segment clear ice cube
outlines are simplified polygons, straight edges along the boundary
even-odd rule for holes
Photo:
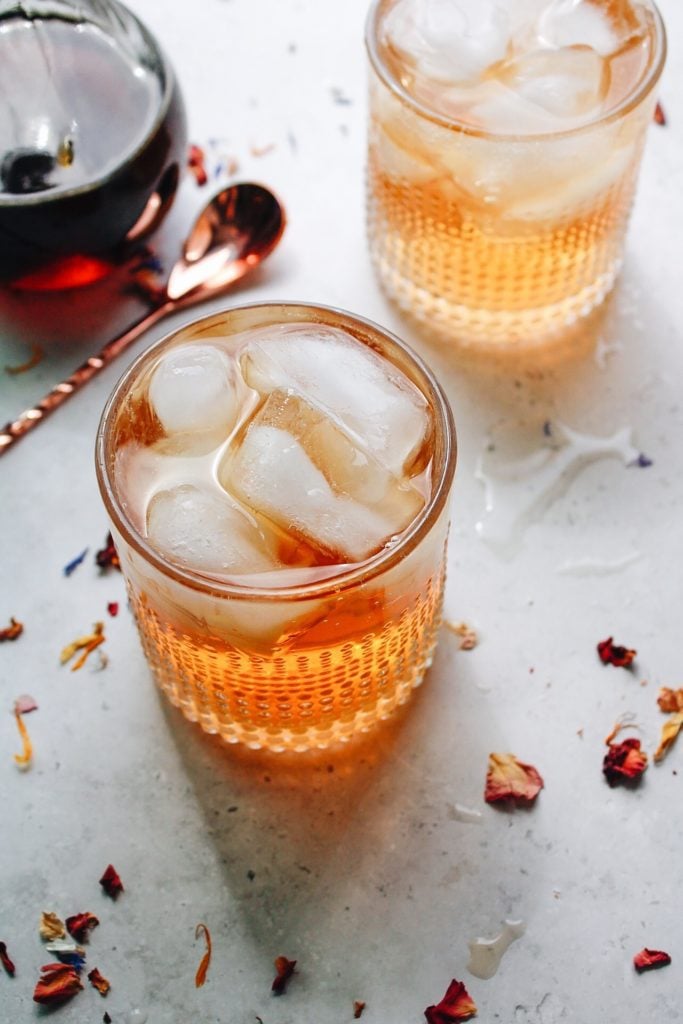
[[[295,394],[275,390],[253,419],[242,437],[225,456],[219,469],[219,479],[224,488],[253,511],[271,520],[280,528],[303,538],[311,545],[343,562],[362,561],[379,550],[394,535],[406,529],[425,504],[422,495],[407,481],[399,480],[352,440],[329,418]]]
[[[248,574],[269,571],[279,566],[274,541],[263,535],[253,520],[225,494],[194,485],[184,484],[161,491],[154,495],[147,508],[146,529],[148,540],[160,553],[174,563],[201,572],[214,575]]]
[[[430,416],[426,400],[416,387],[397,369],[345,334],[332,328],[307,328],[300,325],[286,325],[278,329],[265,331],[249,343],[241,357],[242,372],[248,385],[264,395],[278,389],[295,391],[329,414],[388,470],[400,477],[425,446],[430,427]]]
[[[541,45],[552,48],[583,46],[590,47],[602,56],[607,56],[617,51],[631,34],[633,26],[627,28],[628,22],[624,19],[614,19],[610,17],[606,4],[600,5],[589,0],[555,0],[547,6],[538,21],[538,40]]]
[[[236,366],[229,354],[215,346],[193,343],[174,348],[165,355],[154,370],[149,386],[149,401],[167,434],[209,432],[226,438],[235,423],[240,409],[240,384]]]
[[[594,50],[586,46],[569,46],[555,50],[540,50],[509,62],[501,74],[503,83],[519,96],[559,119],[582,120],[599,114],[609,87],[609,63]]]

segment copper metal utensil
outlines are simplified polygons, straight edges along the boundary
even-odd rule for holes
[[[212,199],[197,219],[184,245],[182,256],[173,267],[165,287],[154,300],[154,306],[123,334],[107,343],[97,355],[91,357],[67,378],[58,384],[34,406],[6,425],[0,434],[0,455],[36,426],[105,367],[146,330],[166,315],[215,297],[259,265],[278,243],[285,226],[285,215],[281,204],[267,188],[253,183],[240,183],[223,190]]]

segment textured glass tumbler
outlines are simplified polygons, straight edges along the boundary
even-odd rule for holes
[[[339,310],[307,305],[274,303],[232,308],[179,329],[143,354],[120,380],[103,414],[97,442],[97,473],[145,654],[158,686],[187,717],[225,740],[275,750],[319,749],[364,731],[408,699],[430,665],[440,623],[445,574],[449,495],[456,459],[454,426],[448,402],[430,370],[398,339],[368,321]],[[243,332],[289,324],[313,324],[344,331],[407,377],[425,398],[432,426],[428,439],[431,465],[428,497],[421,511],[396,542],[359,564],[341,566],[338,573],[312,583],[268,588],[227,583],[170,563],[155,550],[135,526],[117,480],[117,450],[139,439],[144,427],[129,413],[146,373],[173,344],[232,337]]]
[[[368,19],[366,41],[370,65],[370,105],[367,201],[369,249],[378,278],[387,296],[438,340],[483,350],[514,346],[521,350],[558,337],[601,303],[614,284],[622,262],[624,238],[632,204],[647,128],[653,118],[656,86],[664,64],[666,47],[663,24],[656,8],[651,11],[652,50],[649,66],[631,94],[615,109],[596,120],[573,129],[515,136],[513,122],[502,136],[448,118],[415,99],[392,67],[381,41],[382,25],[395,0],[374,0]]]

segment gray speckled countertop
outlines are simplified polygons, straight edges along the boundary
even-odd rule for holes
[[[601,773],[605,737],[620,714],[633,713],[650,754],[660,734],[659,686],[681,687],[681,565],[683,561],[683,291],[680,278],[683,152],[682,9],[672,0],[661,0],[672,52],[660,91],[669,125],[651,130],[622,279],[608,306],[597,349],[563,365],[474,367],[427,348],[385,303],[372,277],[364,239],[365,69],[362,36],[366,2],[218,0],[135,0],[131,5],[158,35],[175,64],[186,94],[193,142],[221,136],[243,179],[263,180],[283,197],[291,219],[283,244],[237,299],[302,299],[346,307],[396,330],[429,358],[448,390],[460,432],[446,614],[475,626],[481,643],[467,652],[444,630],[432,671],[410,705],[387,726],[343,751],[307,756],[269,756],[222,746],[187,722],[157,694],[147,674],[118,574],[99,574],[92,560],[108,529],[95,484],[91,449],[104,400],[139,344],[2,461],[0,626],[14,614],[27,628],[20,640],[0,647],[0,934],[18,968],[13,980],[0,971],[0,1020],[18,1024],[43,1016],[31,999],[39,967],[49,960],[38,936],[39,912],[91,910],[100,917],[87,956],[113,983],[106,1000],[88,988],[55,1013],[62,1024],[100,1022],[106,1009],[115,1024],[149,1023],[336,1024],[353,1019],[353,1000],[365,1000],[364,1023],[419,1022],[453,977],[463,979],[487,1024],[628,1024],[682,1020],[683,928],[680,915],[682,742],[632,790],[607,787]],[[491,437],[541,448],[544,424],[606,439],[627,427],[633,448],[653,461],[646,469],[607,454],[587,463],[579,440],[562,487],[538,493],[534,512],[502,554],[481,539],[485,495],[481,459]],[[44,301],[46,359],[30,373],[0,379],[3,422],[35,398],[134,313],[132,302],[109,304],[99,292],[78,307]],[[499,812],[482,801],[487,754],[511,750],[540,770],[546,787],[529,811]],[[57,662],[62,646],[101,617],[106,623],[108,666],[72,673]],[[468,972],[468,941],[497,936],[506,918],[527,925],[489,981]],[[2,365],[21,362],[31,337],[21,300],[4,297],[0,306]],[[32,769],[22,774],[12,761],[20,746],[11,707],[20,693],[32,693],[40,708],[26,718],[36,752]],[[205,195],[190,180],[163,231],[169,251]],[[639,651],[634,672],[602,667],[594,645],[608,635]],[[497,505],[525,515],[537,484],[524,478],[496,496]],[[214,955],[205,987],[196,990],[193,978],[204,948],[193,936],[199,920],[211,928]],[[645,945],[671,953],[672,966],[639,977],[631,957]],[[286,996],[272,998],[273,958],[281,953],[299,962]],[[97,880],[110,861],[121,874],[126,890],[115,904],[101,893]],[[67,579],[61,568],[87,544],[87,560]],[[118,618],[106,616],[109,601],[121,602]]]

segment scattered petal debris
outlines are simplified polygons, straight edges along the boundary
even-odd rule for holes
[[[86,547],[76,556],[63,567],[63,574],[68,577],[82,564],[90,548]]]
[[[644,948],[634,956],[633,961],[635,969],[640,973],[648,970],[657,969],[667,965],[671,963],[671,956],[664,951],[652,950]]]
[[[523,805],[529,805],[534,802],[544,784],[543,780],[536,768],[519,760],[512,754],[490,753],[485,790],[485,800],[489,803],[511,800]]]
[[[196,925],[195,934],[195,939],[199,939],[203,934],[206,944],[206,950],[197,970],[195,978],[195,986],[198,988],[203,986],[205,982],[209,965],[211,960],[212,946],[210,933],[208,927],[202,923]]]
[[[637,783],[647,767],[648,761],[647,754],[641,750],[641,741],[636,738],[629,738],[617,743],[610,742],[611,738],[619,731],[620,725],[608,738],[608,751],[603,760],[603,773],[608,783],[612,787],[620,783]]]
[[[96,552],[95,559],[97,566],[104,570],[110,567],[120,569],[120,561],[116,550],[111,532],[108,532],[104,547]]]
[[[95,649],[105,642],[106,638],[104,634],[104,624],[101,622],[96,622],[93,627],[93,632],[77,639],[64,647],[60,655],[60,663],[64,664],[71,660],[78,651],[82,651],[81,656],[71,665],[71,671],[77,671],[84,665],[87,658]]]
[[[58,916],[53,912],[48,912],[42,911],[39,929],[40,935],[43,940],[48,941],[64,938],[66,934],[66,929],[64,924]]]
[[[123,891],[124,887],[118,874],[111,863],[106,868],[99,882],[107,895],[114,899],[118,897],[119,893]]]
[[[357,1000],[353,1003],[354,1009],[354,1019],[358,1019],[361,1017],[366,1005],[365,1001]]]
[[[106,996],[112,986],[106,978],[104,978],[97,967],[96,967],[89,972],[87,976],[93,987],[97,989],[101,996]]]
[[[14,641],[24,632],[24,625],[12,616],[10,618],[10,625],[0,630],[0,642],[10,641]]]
[[[7,951],[7,947],[5,941],[0,941],[0,962],[7,973],[10,977],[14,977],[16,968]]]
[[[258,158],[266,156],[276,148],[275,143],[270,143],[262,146],[251,145],[250,149],[250,153],[253,157]]]
[[[476,631],[465,622],[454,622],[447,620],[443,620],[444,627],[460,638],[459,649],[464,650],[471,650],[478,645],[478,637]]]
[[[112,1019],[109,1014],[106,1010],[103,1016],[103,1024],[112,1024]]]
[[[683,688],[673,689],[661,687],[657,700],[658,705],[661,711],[667,713],[671,713],[679,711],[683,711]]]
[[[83,988],[76,969],[70,965],[52,962],[40,968],[42,976],[36,984],[33,997],[34,1001],[43,1004],[62,1002],[72,997]]]
[[[441,1002],[436,1005],[427,1007],[424,1012],[428,1024],[455,1024],[455,1022],[465,1021],[476,1015],[477,1009],[463,982],[452,979]]]
[[[115,601],[112,601],[107,603],[107,611],[111,617],[117,617],[119,610],[119,602]]]
[[[208,180],[208,176],[205,167],[205,155],[203,149],[199,146],[195,144],[190,144],[189,149],[187,162],[190,170],[193,175],[197,185],[202,186],[206,184]]]
[[[86,951],[74,942],[64,938],[57,938],[52,941],[47,943],[46,950],[54,955],[62,962],[70,965],[76,968],[80,972],[85,965],[86,957]]]
[[[281,955],[275,958],[274,964],[276,971],[276,975],[271,986],[271,991],[277,995],[281,995],[286,991],[287,983],[294,973],[297,962],[296,960],[290,960],[286,957]]]
[[[637,654],[636,650],[613,644],[613,638],[610,637],[605,640],[597,643],[597,652],[603,664],[618,667],[629,668],[632,664]]]
[[[628,463],[628,467],[647,468],[651,467],[654,464],[652,459],[648,457],[645,453],[640,453],[637,458]]]
[[[669,717],[662,727],[661,733],[660,742],[654,754],[654,758],[655,762],[660,762],[664,757],[677,738],[679,733],[683,727],[683,710],[675,713]]]
[[[23,746],[22,754],[15,754],[14,759],[19,768],[25,770],[29,768],[31,764],[33,755],[33,750],[31,741],[20,711],[16,707],[14,713]]]
[[[29,371],[39,364],[44,357],[44,350],[40,344],[33,343],[31,347],[31,354],[27,360],[21,364],[14,366],[4,365],[5,372],[10,375],[18,375]]]
[[[79,942],[83,941],[87,938],[90,931],[99,924],[98,918],[90,912],[82,912],[66,918],[65,924],[68,932]]]
[[[20,714],[26,714],[38,709],[38,705],[35,699],[31,696],[27,694],[23,694],[16,698],[14,705],[14,710]]]
[[[655,108],[654,115],[654,121],[660,126],[666,126],[667,120],[662,104],[658,101]]]

